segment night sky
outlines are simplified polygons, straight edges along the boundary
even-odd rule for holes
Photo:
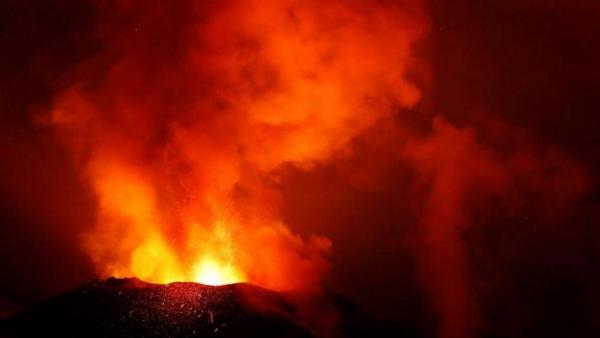
[[[590,0],[431,1],[423,4],[418,1],[395,1],[401,3],[417,3],[424,8],[427,33],[412,45],[414,60],[405,75],[421,90],[419,103],[403,106],[354,135],[340,155],[317,161],[309,169],[287,162],[274,169],[282,220],[299,236],[322,235],[331,240],[330,267],[322,283],[379,316],[402,325],[419,336],[446,336],[535,337],[595,337],[600,331],[600,229],[600,194],[597,183],[600,170],[600,65],[600,3]],[[98,277],[96,268],[81,244],[81,235],[96,223],[97,197],[82,177],[76,154],[38,117],[53,108],[55,98],[78,79],[72,70],[84,66],[86,76],[103,73],[111,40],[98,34],[98,27],[104,27],[107,13],[98,11],[95,1],[0,1],[0,265],[0,311],[32,304]],[[137,16],[116,16],[114,27],[135,25]],[[169,39],[159,29],[148,39]]]

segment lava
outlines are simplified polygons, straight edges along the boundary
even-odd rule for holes
[[[238,271],[235,267],[230,264],[226,264],[216,261],[209,257],[207,258],[203,258],[194,268],[194,281],[208,285],[217,285],[237,283],[242,281],[245,279],[241,272]]]

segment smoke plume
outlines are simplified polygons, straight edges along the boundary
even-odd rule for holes
[[[301,239],[282,222],[273,172],[285,162],[306,170],[345,150],[350,140],[381,119],[389,119],[394,107],[413,107],[419,99],[419,91],[406,75],[412,59],[411,47],[427,30],[418,7],[383,4],[374,5],[359,1],[322,3],[285,1],[229,1],[217,4],[147,2],[99,3],[102,16],[96,31],[104,46],[71,73],[69,86],[57,95],[48,122],[56,128],[97,195],[98,224],[83,235],[83,243],[102,275],[135,276],[153,282],[192,280],[208,283],[246,281],[279,290],[317,287],[328,265],[326,258],[331,242],[317,234]]]
[[[1,227],[3,267],[17,294],[11,302],[45,284],[54,293],[93,277],[134,276],[149,282],[195,281],[210,284],[249,282],[274,290],[312,292],[329,287],[415,326],[419,336],[466,338],[481,336],[547,336],[562,324],[569,336],[598,313],[596,283],[588,274],[598,255],[597,225],[600,215],[594,174],[600,166],[597,154],[597,84],[598,34],[595,6],[579,1],[472,1],[368,0],[82,1],[39,1],[30,6],[18,1],[0,2],[0,42],[8,41],[0,74],[0,105],[2,125],[0,157],[10,159],[0,169],[0,212],[8,227]],[[307,300],[302,315],[327,330],[337,316]]]

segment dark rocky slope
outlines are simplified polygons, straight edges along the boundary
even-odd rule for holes
[[[368,316],[357,307],[341,297],[328,293],[316,299],[304,299],[296,295],[282,294],[248,284],[238,284],[219,286],[210,286],[194,283],[174,283],[166,285],[147,283],[134,278],[128,279],[111,278],[104,281],[94,281],[49,300],[30,307],[15,316],[0,321],[0,338],[51,337],[122,338],[150,337],[161,338],[204,337],[243,338],[247,337],[266,338],[276,337],[297,338],[325,337],[329,338],[390,337],[406,337],[406,332],[401,333],[397,325],[385,325]]]

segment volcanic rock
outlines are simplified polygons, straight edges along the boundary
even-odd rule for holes
[[[139,337],[172,338],[193,337],[252,338],[357,338],[414,337],[415,335],[397,322],[389,322],[371,317],[350,301],[332,292],[326,292],[315,298],[290,294],[283,294],[245,283],[217,286],[211,286],[186,282],[179,282],[168,284],[157,284],[147,283],[135,278],[122,279],[110,278],[91,282],[41,303],[34,305],[7,319],[0,319],[0,338],[58,337],[99,338],[135,338]]]
[[[278,293],[248,284],[237,284],[221,286],[210,286],[194,283],[174,283],[165,285],[146,283],[136,279],[119,279],[111,278],[105,281],[96,281],[82,286],[48,301],[31,307],[18,315],[0,322],[0,337],[87,337],[91,338],[146,337],[272,337],[309,338],[314,336],[295,320],[295,308]]]

